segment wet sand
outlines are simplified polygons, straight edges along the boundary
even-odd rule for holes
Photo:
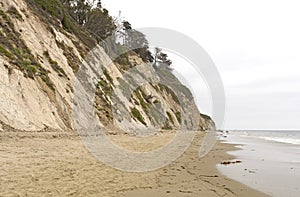
[[[231,178],[263,192],[267,193],[272,196],[277,197],[287,196],[292,197],[300,197],[300,182],[299,184],[300,176],[300,145],[298,144],[283,143],[270,140],[261,139],[260,137],[266,135],[261,131],[257,133],[252,131],[248,132],[244,131],[242,132],[230,132],[225,139],[226,139],[223,143],[239,144],[238,146],[241,150],[229,152],[232,155],[243,161],[243,162],[236,165],[217,165],[218,169],[225,175]],[[268,130],[267,135],[273,135],[273,132],[269,131]],[[281,133],[288,133],[284,135],[290,135],[286,130]],[[279,132],[281,131],[275,131],[275,134]],[[293,139],[299,139],[298,137]]]
[[[24,133],[22,132],[0,132],[0,196],[99,196],[103,197],[108,196],[200,196],[267,196],[240,183],[227,178],[219,173],[216,168],[216,164],[234,159],[224,152],[234,150],[234,146],[229,144],[224,144],[218,143],[208,155],[203,158],[199,159],[199,146],[204,134],[199,132],[189,149],[178,159],[173,163],[165,167],[151,172],[141,173],[130,173],[117,170],[110,167],[97,160],[86,150],[79,137],[71,133],[62,134],[49,132]],[[111,136],[113,141],[129,149],[136,150],[145,150],[154,149],[164,144],[168,141],[172,139],[172,134],[164,134],[145,139],[128,137],[123,135],[117,135]]]

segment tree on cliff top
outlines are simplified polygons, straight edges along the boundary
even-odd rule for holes
[[[155,48],[154,51],[154,66],[158,67],[159,66],[163,68],[168,68],[166,69],[172,70],[170,66],[172,65],[172,61],[169,59],[167,54],[162,52],[162,49],[160,48]]]
[[[85,30],[89,32],[91,34],[96,38],[98,42],[112,35],[116,27],[113,18],[109,15],[108,10],[102,7],[101,5],[101,1],[97,1],[93,0],[94,1],[78,0],[62,0],[62,2],[64,6],[67,10],[69,14],[77,23],[79,25]]]

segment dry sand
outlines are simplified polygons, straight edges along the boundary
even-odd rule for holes
[[[95,196],[99,197],[112,196],[203,196],[266,196],[266,195],[249,188],[242,184],[220,175],[215,166],[218,163],[232,159],[229,155],[224,153],[235,148],[231,145],[218,143],[210,153],[205,157],[201,159],[198,156],[199,146],[204,133],[199,133],[190,147],[180,158],[170,165],[155,171],[144,173],[129,173],[120,171],[107,166],[94,158],[85,148],[81,142],[79,137],[71,134],[59,135],[51,132],[33,133],[7,132],[0,131],[0,196]],[[119,135],[111,136],[112,140],[125,147],[132,150],[148,150],[157,148],[173,138],[171,134],[164,134],[145,139],[128,137],[123,135]]]

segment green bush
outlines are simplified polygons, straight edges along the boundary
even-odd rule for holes
[[[61,1],[57,0],[31,0],[33,1],[38,5],[44,10],[51,14],[53,16],[58,17],[56,18],[61,18],[63,14],[63,7],[61,3]]]
[[[110,84],[109,84],[104,80],[99,80],[98,82],[98,86],[101,87],[101,88],[106,95],[111,96],[112,96],[113,93],[113,89]]]
[[[161,90],[164,90],[162,89],[166,90],[167,93],[171,95],[173,100],[179,105],[180,105],[180,102],[177,96],[173,90],[167,86],[162,84],[158,84]]]
[[[104,75],[109,82],[113,85],[114,85],[113,82],[113,80],[109,74],[106,68],[103,72]]]
[[[67,75],[63,69],[58,65],[58,63],[51,58],[49,53],[48,51],[44,51],[43,54],[48,60],[52,68],[57,72],[59,76],[66,76],[67,78]]]
[[[178,122],[181,124],[182,122],[181,112],[180,111],[176,111],[178,112],[175,112],[175,116],[176,116]]]
[[[141,105],[143,109],[146,113],[147,114],[149,114],[149,107],[147,103],[145,101],[143,97],[140,92],[141,91],[143,91],[139,88],[135,90],[134,93],[137,97],[139,101],[139,102]]]
[[[29,65],[28,68],[30,71],[31,72],[34,74],[36,74],[38,71],[38,67],[35,65]]]
[[[50,79],[46,70],[41,67],[40,63],[36,59],[30,50],[22,39],[19,32],[15,30],[14,26],[11,20],[11,17],[4,12],[0,8],[0,16],[4,23],[9,24],[2,27],[1,31],[0,42],[0,53],[4,55],[10,59],[10,63],[16,66],[23,72],[25,77],[28,77],[34,79],[35,75],[39,75],[46,84],[54,91],[54,86]],[[13,7],[7,12],[11,15],[18,15],[18,11]]]
[[[161,102],[158,100],[154,100],[154,102],[152,103],[157,104]]]
[[[174,124],[174,121],[172,116],[170,112],[166,112],[168,117],[172,124]]]
[[[70,30],[74,32],[75,33],[79,32],[78,31],[78,28],[74,25],[75,24],[71,22],[71,19],[64,14],[63,17],[62,21],[61,22],[64,28],[67,28],[65,29]]]
[[[33,78],[36,73],[37,73],[39,68],[35,65],[30,65],[27,67],[28,73],[30,78]]]
[[[6,49],[1,45],[0,46],[0,54],[2,54],[9,58],[9,59],[13,59],[13,55]]]
[[[138,109],[134,108],[133,109],[132,107],[131,112],[133,116],[134,117],[139,121],[146,126],[147,125],[143,117],[139,111]]]
[[[13,52],[18,58],[22,58],[23,57],[23,53],[22,52],[19,48],[13,47]]]
[[[55,90],[54,85],[49,77],[47,72],[43,69],[40,74],[41,79],[44,81],[51,90]]]

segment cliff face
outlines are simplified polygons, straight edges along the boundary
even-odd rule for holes
[[[74,84],[80,73],[85,67],[86,56],[89,50],[88,46],[77,36],[68,32],[61,26],[55,26],[42,20],[37,12],[23,0],[6,0],[0,4],[0,121],[4,125],[8,125],[18,130],[35,131],[48,128],[59,130],[74,130],[73,114]],[[130,56],[130,62],[136,66],[126,70],[122,65],[113,62],[101,47],[98,46],[92,50],[99,56],[99,64],[108,66],[102,68],[103,73],[93,73],[100,76],[95,87],[94,106],[101,126],[107,130],[117,130],[131,132],[136,129],[196,129],[205,130],[214,128],[214,124],[210,118],[200,114],[193,100],[192,95],[188,89],[180,83],[170,71],[162,68],[157,68],[145,63],[141,58],[135,55]],[[94,65],[89,62],[88,68]]]

